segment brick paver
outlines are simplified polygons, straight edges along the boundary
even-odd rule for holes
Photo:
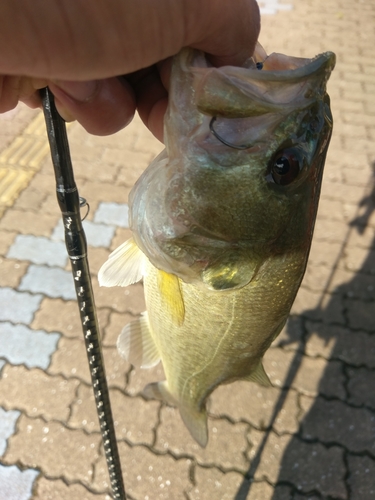
[[[114,136],[94,138],[75,123],[68,128],[75,175],[80,193],[90,203],[90,211],[84,224],[89,245],[89,257],[117,437],[129,500],[369,500],[375,498],[375,175],[375,63],[372,55],[375,42],[375,5],[373,1],[330,0],[260,0],[263,15],[261,41],[266,50],[308,57],[329,49],[337,53],[337,65],[329,84],[335,127],[327,161],[315,234],[308,269],[286,327],[266,355],[264,363],[274,387],[267,389],[245,381],[218,388],[209,400],[209,444],[205,450],[200,449],[183,426],[178,411],[155,401],[145,401],[141,393],[147,383],[164,379],[161,364],[149,370],[136,369],[119,358],[115,342],[121,329],[145,309],[141,283],[127,289],[98,287],[97,272],[111,251],[129,237],[127,203],[130,189],[142,171],[162,148],[136,117],[131,125]],[[109,500],[109,485],[76,302],[54,190],[54,179],[41,113],[22,106],[0,117],[0,398],[0,500]]]

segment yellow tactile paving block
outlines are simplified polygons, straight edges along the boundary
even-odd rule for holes
[[[44,117],[41,111],[30,123],[20,135],[16,137],[8,147],[0,153],[0,219],[7,208],[12,206],[22,191],[27,187],[29,183],[41,166],[44,159],[49,152],[49,146],[47,138]]]
[[[21,191],[26,188],[31,179],[34,175],[35,172],[31,171],[10,169],[10,168],[0,166],[0,217],[3,215],[4,211],[14,203]]]

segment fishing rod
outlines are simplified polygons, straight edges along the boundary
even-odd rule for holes
[[[84,200],[81,204],[74,177],[65,123],[58,113],[54,103],[53,95],[48,88],[44,88],[40,92],[56,182],[57,199],[61,212],[63,221],[66,247],[70,260],[85,344],[88,359],[96,405],[113,497],[116,500],[126,500],[126,496],[117,444],[106,376],[99,334],[99,329],[87,255],[87,244],[80,213],[81,206],[86,204]]]

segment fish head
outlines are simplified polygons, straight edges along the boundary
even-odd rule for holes
[[[265,261],[277,255],[296,253],[305,266],[310,246],[317,209],[324,164],[332,129],[332,118],[326,84],[335,63],[335,55],[328,52],[311,59],[296,58],[274,53],[265,58],[259,71],[259,51],[241,68],[228,66],[221,68],[211,68],[202,54],[185,48],[174,60],[169,106],[165,121],[166,151],[144,172],[131,193],[131,224],[136,243],[157,268],[175,274],[185,281],[202,284],[216,290],[242,287],[252,280]]]

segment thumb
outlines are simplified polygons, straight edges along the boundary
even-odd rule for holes
[[[123,128],[131,121],[134,115],[136,106],[135,99],[132,89],[128,83],[117,78],[109,78],[109,79],[85,81],[57,81],[49,82],[49,87],[54,95],[57,109],[61,116],[67,121],[78,120],[81,124],[89,133],[97,135],[108,135],[114,133]]]

